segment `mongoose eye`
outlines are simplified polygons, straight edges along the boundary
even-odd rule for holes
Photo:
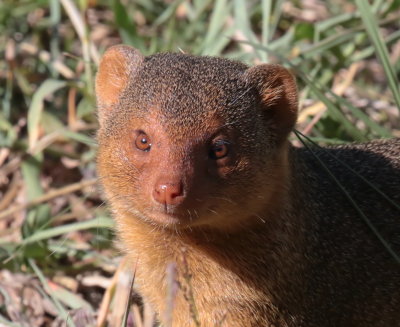
[[[223,158],[227,156],[229,152],[229,142],[224,140],[216,140],[212,145],[209,154],[210,158],[217,160]]]
[[[137,149],[147,152],[150,151],[151,145],[151,141],[149,137],[143,132],[140,132],[137,136],[135,141],[135,145]]]

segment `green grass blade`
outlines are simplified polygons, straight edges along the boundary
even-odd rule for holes
[[[346,131],[354,140],[363,141],[367,140],[366,136],[356,128],[352,122],[341,112],[340,108],[325,95],[326,92],[330,92],[326,88],[311,81],[311,80],[303,70],[284,57],[274,53],[272,53],[276,56],[284,63],[291,67],[295,73],[295,75],[302,79],[304,82],[321,102],[323,102],[332,118],[339,122]],[[254,48],[262,49],[266,51],[271,51],[267,48],[266,48],[259,44],[251,43]]]
[[[115,22],[118,27],[120,35],[124,43],[135,47],[142,51],[146,51],[145,45],[142,38],[138,35],[136,25],[132,22],[132,18],[128,14],[127,10],[122,4],[119,0],[113,0],[112,6],[115,17]]]
[[[372,12],[371,8],[368,1],[362,0],[355,0],[365,27],[370,38],[375,48],[377,54],[381,62],[387,78],[391,90],[396,104],[400,111],[400,97],[399,82],[396,73],[391,65],[388,51],[384,41],[379,31],[379,27],[375,17]]]
[[[362,33],[362,28],[354,28],[352,29],[348,29],[344,31],[325,38],[319,42],[313,44],[302,51],[301,54],[304,58],[312,58],[320,55],[325,52],[327,52],[331,49],[339,45],[341,45],[356,38],[357,34]]]
[[[277,0],[275,1],[274,2],[274,7],[273,12],[271,17],[270,15],[270,27],[269,36],[271,40],[274,35],[275,35],[279,22],[283,12],[283,2],[284,4],[285,0]]]
[[[294,41],[294,37],[295,33],[294,28],[291,28],[279,38],[275,40],[270,41],[266,47],[264,47],[264,49],[269,49],[264,52],[267,52],[272,53],[282,49],[289,49]]]
[[[25,185],[26,185],[27,195],[28,200],[32,200],[39,197],[39,196],[43,195],[43,190],[40,179],[41,175],[41,161],[36,158],[40,156],[35,157],[27,157],[21,164],[21,169]],[[40,228],[48,222],[50,218],[50,208],[48,204],[41,204],[29,210],[27,217],[24,222],[22,230],[23,232],[23,236],[29,235],[34,232]]]
[[[375,50],[374,46],[370,46],[354,54],[351,58],[351,62],[356,62],[361,61],[374,54]],[[400,30],[399,30],[392,33],[387,36],[385,41],[387,45],[390,45],[394,43],[400,39]]]
[[[60,236],[67,233],[89,229],[100,228],[113,228],[115,222],[111,218],[105,217],[98,217],[93,219],[81,222],[78,222],[65,225],[59,226],[37,231],[32,235],[24,239],[21,245],[25,246],[31,243],[49,239],[55,237]]]
[[[248,13],[246,1],[242,0],[234,0],[234,11],[235,25],[238,31],[240,31],[247,40],[251,42],[258,43],[258,39],[252,30]],[[258,49],[254,49],[254,55],[259,59],[263,58],[262,57],[261,53]]]
[[[323,32],[331,29],[336,26],[341,26],[350,22],[357,18],[359,15],[356,13],[344,13],[324,20],[315,24],[315,27],[318,32]]]
[[[270,22],[272,7],[272,1],[270,0],[262,0],[261,6],[262,10],[262,26],[261,43],[262,45],[267,46],[269,42],[271,36],[270,33]],[[262,57],[261,58],[263,62],[267,62],[268,60],[268,54],[267,52],[263,52],[261,53]]]
[[[207,55],[216,55],[215,51],[211,51],[212,46],[216,41],[221,39],[221,33],[223,29],[226,19],[229,13],[229,3],[225,0],[217,0],[211,14],[210,22],[208,28],[204,41],[202,54]],[[228,36],[226,36],[227,42],[229,42]]]
[[[380,137],[387,138],[392,137],[392,133],[387,129],[374,121],[366,114],[358,108],[354,106],[347,100],[337,95],[332,92],[329,93],[335,98],[338,103],[346,107],[351,112],[352,116],[360,120],[378,136]]]
[[[50,16],[52,32],[52,35],[50,43],[51,54],[53,59],[55,59],[59,58],[60,54],[59,44],[60,42],[59,32],[59,28],[61,20],[61,6],[59,0],[50,0]],[[52,70],[52,75],[55,79],[56,78],[58,77],[58,73],[54,68],[53,66],[50,66]]]
[[[27,120],[29,140],[29,148],[32,149],[36,143],[38,139],[39,135],[39,131],[41,116],[43,110],[44,104],[44,98],[57,90],[66,86],[67,82],[59,80],[47,79],[41,85],[38,89],[33,96],[31,104],[29,108]]]
[[[319,100],[324,103],[332,117],[333,118],[342,124],[343,127],[349,135],[351,135],[355,140],[362,141],[367,139],[364,134],[357,129],[354,125],[328,97],[325,94],[321,89],[325,89],[323,87],[315,85],[300,69],[296,69],[298,76],[302,78],[302,79]]]
[[[171,3],[170,4],[164,11],[153,23],[154,26],[158,26],[161,25],[169,20],[175,19],[173,17],[173,16],[176,11],[178,7],[184,0],[176,0]]]
[[[62,135],[72,140],[74,140],[92,147],[97,145],[93,138],[81,133],[75,132],[68,130],[61,130],[60,133],[60,135]]]

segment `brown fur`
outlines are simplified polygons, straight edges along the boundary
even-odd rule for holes
[[[359,216],[353,207],[308,150],[292,148],[286,139],[296,120],[297,108],[297,93],[294,80],[284,68],[274,65],[262,65],[250,68],[240,63],[218,58],[201,57],[179,54],[162,54],[146,57],[127,47],[117,46],[107,51],[102,60],[96,82],[100,124],[99,133],[98,172],[116,220],[119,237],[127,254],[135,263],[138,259],[137,283],[143,296],[154,308],[162,321],[166,309],[167,289],[166,270],[171,261],[177,264],[178,280],[182,287],[176,295],[172,326],[193,326],[194,322],[183,289],[188,286],[183,274],[187,267],[191,275],[191,286],[201,326],[367,326],[394,326],[400,324],[400,267]],[[340,158],[396,201],[400,201],[400,140],[391,140],[319,150],[317,154],[342,183],[397,253],[400,249],[400,224],[398,211],[330,155]],[[209,154],[215,139],[229,140],[228,155],[217,160]],[[153,196],[154,189],[161,186],[179,191],[173,202],[163,202]],[[144,152],[135,148],[135,141],[144,132],[151,145],[150,151]]]

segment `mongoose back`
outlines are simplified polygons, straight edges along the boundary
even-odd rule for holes
[[[361,175],[395,202],[400,203],[400,139],[380,140],[363,144],[311,150],[293,147],[287,139],[297,119],[297,93],[295,81],[287,70],[277,65],[260,65],[251,67],[227,59],[168,53],[145,57],[133,48],[120,45],[108,49],[102,58],[96,80],[96,89],[100,127],[98,133],[98,171],[101,182],[112,209],[120,240],[133,267],[137,261],[136,281],[143,297],[156,311],[160,320],[166,319],[168,289],[166,271],[170,263],[176,263],[177,281],[181,286],[176,293],[171,326],[273,326],[277,327],[400,326],[400,266],[395,258],[400,252],[400,216],[398,208],[356,175]],[[370,225],[363,218],[314,155],[322,161],[368,218]],[[186,269],[191,274],[190,285],[184,277]],[[187,299],[188,287],[194,297],[192,302]],[[342,161],[350,166],[353,172],[343,166]]]

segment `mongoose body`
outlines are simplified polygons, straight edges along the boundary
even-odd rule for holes
[[[297,92],[294,80],[288,71],[277,65],[262,65],[249,68],[243,64],[219,58],[199,57],[181,54],[160,54],[144,57],[136,50],[126,46],[115,46],[106,52],[101,62],[96,82],[100,128],[98,134],[98,172],[116,220],[118,234],[126,253],[137,265],[136,280],[144,300],[149,302],[158,314],[159,319],[167,324],[169,287],[166,272],[170,264],[175,262],[179,286],[172,311],[172,326],[273,326],[277,327],[380,326],[400,326],[400,264],[395,260],[400,251],[400,214],[397,207],[357,176],[356,171],[395,202],[400,202],[400,140],[384,140],[361,144],[314,150],[293,147],[286,140],[297,118]],[[366,215],[375,233],[314,155],[320,158]],[[331,155],[350,166],[355,171],[350,171]],[[387,243],[393,254],[384,246],[376,233]],[[188,299],[188,292],[192,292],[193,300]]]

